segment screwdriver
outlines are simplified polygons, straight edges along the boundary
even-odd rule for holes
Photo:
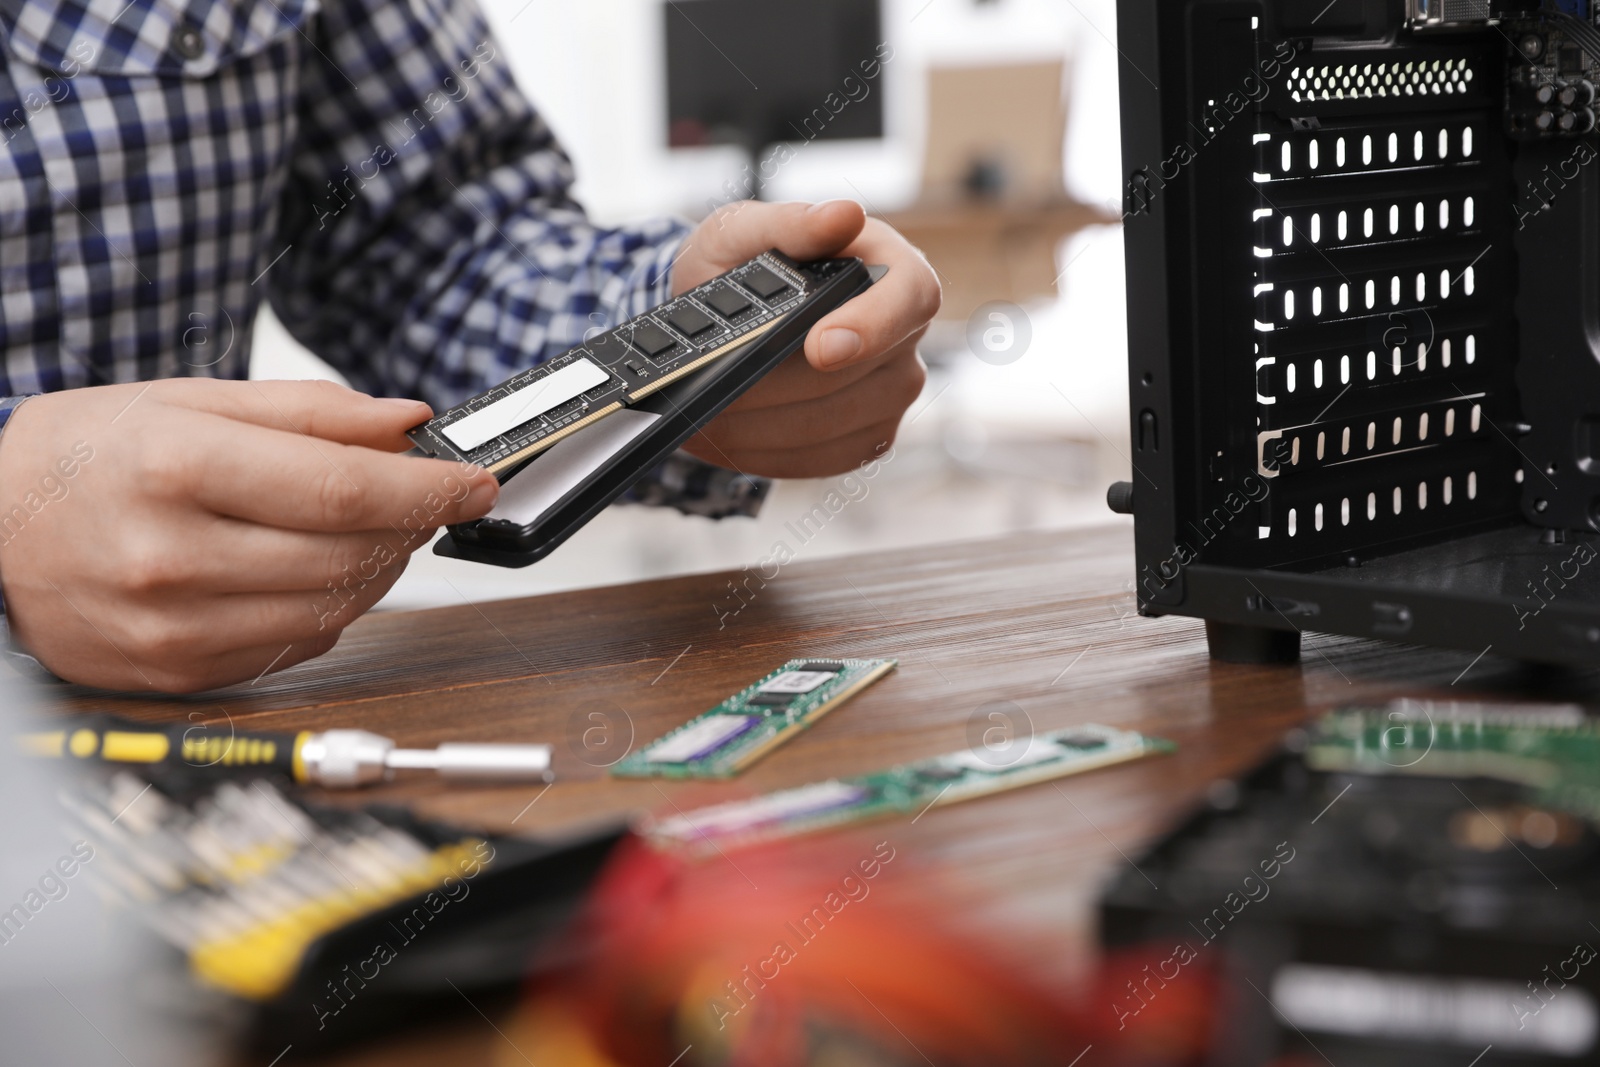
[[[433,772],[448,780],[550,780],[550,745],[447,743],[432,749],[399,749],[391,739],[363,730],[339,729],[291,734],[246,732],[227,724],[143,724],[103,714],[69,718],[61,725],[22,734],[16,739],[23,754],[81,762],[232,773],[273,769],[299,783],[347,789],[391,779],[397,770]]]

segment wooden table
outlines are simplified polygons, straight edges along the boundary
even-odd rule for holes
[[[1014,701],[1041,731],[1093,720],[1177,741],[1179,753],[949,808],[894,826],[896,847],[944,877],[974,926],[1048,977],[1079,967],[1092,943],[1092,904],[1098,887],[1221,778],[1243,771],[1267,753],[1285,729],[1334,701],[1401,693],[1466,698],[1529,696],[1595,699],[1597,672],[1541,673],[1495,658],[1311,635],[1300,667],[1258,668],[1211,663],[1199,622],[1181,618],[1145,619],[1133,613],[1131,535],[1120,526],[1083,531],[1029,534],[790,565],[764,588],[751,579],[748,605],[718,628],[736,573],[702,575],[414,613],[376,614],[354,624],[332,654],[251,685],[192,699],[117,699],[69,690],[63,705],[158,720],[190,715],[274,731],[357,725],[417,746],[452,740],[553,741],[558,782],[541,797],[538,788],[449,789],[432,783],[385,786],[362,793],[362,800],[406,800],[430,816],[506,832],[563,830],[665,805],[655,783],[607,779],[607,722],[615,739],[646,742],[793,656],[898,657],[899,671],[747,772],[740,783],[764,791],[964,748],[970,718],[986,702]],[[500,1037],[489,1023],[475,1017],[327,1061],[349,1065],[487,1061]],[[666,797],[704,796],[706,785],[662,783]]]

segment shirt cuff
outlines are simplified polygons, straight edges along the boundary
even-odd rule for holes
[[[25,678],[54,680],[55,676],[32,656],[13,646],[10,639],[10,629],[6,618],[3,594],[0,594],[0,669],[6,669]],[[0,440],[3,440],[5,427],[11,415],[28,399],[39,393],[12,397],[0,397]]]
[[[31,655],[11,643],[9,627],[5,615],[0,615],[0,675],[8,672],[15,676],[36,681],[61,681],[56,676]]]
[[[25,394],[20,396],[6,397],[0,397],[0,440],[3,440],[5,427],[11,416],[25,401],[38,394]],[[9,647],[9,631],[5,624],[5,608],[3,592],[0,592],[0,651]]]
[[[38,394],[25,394],[11,397],[0,397],[0,432],[2,432],[9,418],[22,403]]]
[[[758,514],[772,484],[769,479],[745,474],[712,465],[681,451],[669,457],[633,486],[619,499],[619,503],[671,507],[683,513],[716,519],[740,516],[753,517]]]

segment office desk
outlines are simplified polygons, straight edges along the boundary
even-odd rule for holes
[[[778,788],[963,748],[974,713],[992,701],[1013,701],[1040,731],[1093,720],[1177,741],[1179,753],[931,812],[890,825],[898,851],[945,876],[966,921],[1045,976],[1067,976],[1092,944],[1092,900],[1103,879],[1203,796],[1211,781],[1245,770],[1270,750],[1285,729],[1332,702],[1405,693],[1453,697],[1594,696],[1596,672],[1545,675],[1496,658],[1312,635],[1300,667],[1243,667],[1209,662],[1200,623],[1183,618],[1145,619],[1134,614],[1130,530],[1117,526],[1069,533],[1038,533],[790,565],[765,587],[751,577],[738,615],[729,584],[743,573],[704,575],[359,620],[330,655],[250,685],[193,699],[115,699],[70,692],[64,704],[154,720],[185,716],[277,731],[357,725],[418,746],[453,740],[553,742],[558,783],[550,788],[448,788],[432,783],[388,785],[364,792],[360,800],[407,800],[429,815],[463,824],[531,833],[566,829],[719,789]],[[598,764],[616,757],[630,721],[635,741],[649,741],[793,656],[898,657],[899,670],[727,786],[610,780]],[[485,1061],[502,1039],[485,1018],[468,1013],[444,1027],[326,1061],[350,1065]]]

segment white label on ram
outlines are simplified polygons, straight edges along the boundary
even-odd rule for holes
[[[578,359],[564,367],[533,382],[521,389],[442,428],[441,433],[460,450],[470,451],[504,434],[610,380],[609,373],[589,359]]]

